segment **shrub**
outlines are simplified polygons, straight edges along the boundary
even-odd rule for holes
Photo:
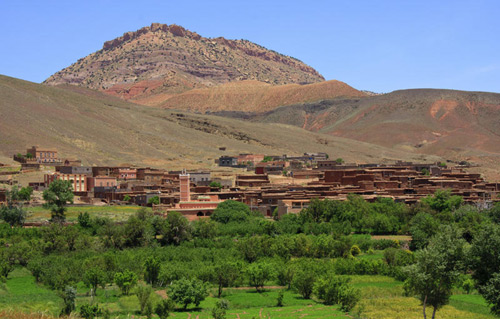
[[[353,245],[351,248],[350,252],[353,257],[358,256],[361,252],[360,248],[356,245]]]
[[[340,309],[347,312],[353,309],[354,307],[359,301],[361,297],[361,294],[359,290],[350,285],[346,284],[341,286],[338,293],[338,302],[340,305]]]
[[[84,213],[79,213],[78,218],[78,224],[83,228],[90,228],[92,225],[90,216],[87,211]]]
[[[340,287],[347,284],[349,281],[349,279],[344,277],[339,277],[329,276],[331,277],[321,278],[315,283],[314,288],[315,293],[318,298],[323,300],[324,304],[331,305],[339,303],[339,295]]]
[[[89,304],[85,304],[80,307],[80,316],[86,319],[92,319],[101,315],[102,313],[101,309],[99,309],[99,307],[97,304],[93,305]]]
[[[139,286],[136,291],[136,295],[139,301],[140,307],[140,311],[143,315],[147,313],[145,311],[149,303],[149,307],[150,305],[150,299],[152,291],[152,288],[149,286]]]
[[[228,308],[229,310],[229,302],[225,299],[219,299],[221,300],[217,300],[215,305],[213,309],[212,310],[212,315],[214,319],[222,319],[226,318],[226,312]]]
[[[285,290],[280,290],[278,293],[276,306],[279,307],[283,307],[284,291]]]
[[[161,319],[166,319],[175,308],[175,304],[173,300],[171,299],[162,299],[156,306],[155,308],[155,312],[158,316]]]

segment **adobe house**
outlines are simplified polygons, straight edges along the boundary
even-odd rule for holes
[[[218,161],[218,165],[221,167],[231,167],[238,166],[238,159],[237,157],[229,156],[221,156]]]
[[[59,162],[58,155],[58,153],[56,149],[44,148],[38,147],[40,146],[32,146],[32,148],[28,149],[27,150],[27,154],[29,154],[39,163],[55,163]]]
[[[93,191],[95,187],[117,187],[117,180],[115,177],[105,176],[97,176],[93,177],[89,177],[87,186],[89,191]]]
[[[268,175],[263,174],[265,175],[260,174],[262,175],[238,175],[237,174],[235,183],[238,188],[238,186],[251,187],[257,187],[265,185],[270,183]]]
[[[83,174],[83,175],[92,176],[93,172],[92,167],[86,166],[56,166],[56,171],[61,173],[62,174],[74,174],[78,175]]]
[[[239,154],[237,158],[237,163],[240,164],[246,164],[249,162],[250,162],[254,165],[263,161],[265,156],[262,154]]]
[[[112,172],[112,171],[111,167],[107,166],[93,166],[92,169],[92,175],[95,176],[110,176]]]
[[[133,168],[118,168],[118,178],[121,179],[125,180],[136,179],[137,177],[137,170]]]
[[[44,179],[45,187],[49,187],[52,182],[56,180],[61,180],[70,181],[73,188],[73,193],[82,193],[88,191],[87,184],[87,180],[88,176],[84,174],[69,174],[56,173],[52,174],[45,174]]]
[[[200,171],[198,172],[191,172],[189,173],[190,177],[190,181],[198,186],[207,186],[210,184],[211,180],[211,173],[208,171]]]
[[[80,166],[82,165],[82,161],[78,159],[72,158],[68,158],[64,160],[63,163],[64,166]]]
[[[159,185],[161,184],[165,174],[165,171],[161,170],[148,170],[144,171],[144,173],[140,174],[144,176],[144,182],[148,184],[154,184]]]

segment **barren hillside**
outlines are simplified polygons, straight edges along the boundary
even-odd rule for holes
[[[154,103],[147,103],[150,101],[140,101],[141,104],[155,104],[166,108],[188,110],[201,112],[234,111],[257,112],[265,112],[280,106],[306,102],[310,102],[339,97],[366,97],[367,95],[357,90],[342,82],[334,80],[305,85],[292,84],[275,86],[256,81],[249,81],[233,82],[215,87],[211,88],[195,89],[170,97],[163,101],[159,101],[157,96]]]
[[[348,161],[366,162],[381,161],[392,161],[397,159],[434,161],[439,158],[412,154],[404,151],[390,149],[353,140],[311,132],[292,126],[280,124],[256,123],[214,116],[192,114],[136,105],[92,90],[71,86],[64,88],[46,86],[3,76],[0,76],[0,153],[5,156],[24,151],[27,146],[38,145],[58,148],[61,156],[82,158],[85,164],[109,164],[132,163],[166,168],[197,167],[210,167],[217,156],[243,152],[273,154],[301,154],[305,152],[328,152],[331,156],[342,157]],[[224,152],[218,149],[222,146],[228,149]]]
[[[482,164],[488,170],[500,177],[500,98],[500,94],[481,92],[469,92],[449,90],[418,89],[396,91],[388,94],[359,99],[340,99],[282,107],[262,115],[252,114],[245,114],[245,116],[259,122],[291,124],[312,131],[353,139],[386,147],[418,153],[441,156],[454,161],[467,161]],[[223,115],[235,116],[227,113]]]

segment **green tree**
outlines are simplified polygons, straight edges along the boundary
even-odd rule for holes
[[[240,276],[241,265],[237,263],[233,262],[224,261],[216,264],[213,271],[214,273],[213,279],[213,283],[217,285],[218,289],[218,298],[220,298],[224,287],[229,287],[233,285],[237,281]]]
[[[274,278],[274,271],[272,265],[266,262],[256,262],[251,264],[247,266],[246,273],[249,281],[249,285],[255,287],[257,291],[260,291],[260,288],[263,288],[266,282]]]
[[[151,287],[152,286],[138,286],[136,291],[136,295],[138,299],[140,306],[140,311],[142,314],[146,314],[146,310],[150,310],[146,308],[152,308],[151,304],[151,300],[150,300],[152,292],[153,291]]]
[[[264,160],[263,158],[262,162],[269,162],[273,160],[274,159],[270,156],[264,156]]]
[[[463,201],[462,197],[455,195],[452,196],[450,190],[437,190],[433,196],[428,196],[422,199],[423,203],[428,205],[434,210],[439,213],[443,212],[448,213],[456,209],[461,205]]]
[[[222,187],[221,183],[216,181],[213,181],[208,185],[212,188],[216,188],[221,189]]]
[[[433,307],[432,319],[435,318],[436,311],[448,303],[451,295],[453,286],[457,283],[461,272],[464,268],[464,248],[465,242],[460,232],[450,226],[445,226],[437,235],[433,237],[427,247],[415,253],[416,257],[416,263],[405,268],[408,278],[404,284],[405,293],[408,295],[415,295],[421,300],[423,307],[423,316],[427,319],[426,308],[428,305]]]
[[[500,250],[497,248],[500,247],[500,226],[496,224],[485,224],[474,239],[468,254],[469,266],[473,272],[472,276],[476,283],[476,287],[479,292],[486,300],[490,304],[491,310],[495,315],[500,315]]]
[[[165,244],[171,244],[178,245],[182,242],[190,239],[192,231],[191,227],[188,221],[181,213],[173,211],[168,213],[166,220],[166,224],[162,234],[162,242]]]
[[[152,285],[153,287],[157,284],[160,271],[160,265],[161,267],[159,260],[152,256],[151,256],[145,261],[144,266],[144,279],[147,283]]]
[[[154,290],[150,287],[152,286],[138,286],[135,293],[136,296],[139,301],[139,306],[141,309],[141,313],[145,315],[149,303],[149,308],[152,308],[151,303],[151,294]]]
[[[25,201],[30,201],[33,193],[33,188],[29,186],[25,187],[24,187],[19,190],[19,199]]]
[[[188,305],[193,304],[196,306],[199,306],[200,302],[204,300],[208,295],[207,289],[207,285],[203,282],[197,279],[186,279],[184,278],[179,280],[173,281],[170,285],[168,289],[168,296],[177,303],[183,305],[184,309],[187,309]]]
[[[119,272],[115,273],[114,277],[114,281],[124,295],[128,295],[133,287],[137,284],[138,277],[135,273],[129,270],[125,270],[124,272]]]
[[[128,194],[123,197],[123,201],[128,202],[131,200],[130,194],[129,196]]]
[[[217,236],[218,228],[219,224],[218,223],[208,219],[202,219],[195,221],[192,223],[193,227],[193,233],[194,237],[206,239],[212,239],[216,237]]]
[[[105,275],[104,273],[100,268],[96,267],[92,267],[85,271],[85,273],[83,277],[83,281],[85,285],[86,286],[90,288],[91,288],[91,295],[95,297],[98,286],[100,286],[104,287],[106,283],[105,279]]]
[[[51,210],[51,222],[61,222],[65,221],[65,217],[66,205],[69,203],[73,203],[73,199],[74,197],[73,192],[72,185],[70,181],[56,180],[50,184],[48,189],[43,192],[43,198],[46,202],[44,205],[44,207]]]
[[[160,204],[160,200],[159,196],[156,196],[149,198],[148,203],[148,205],[158,205]]]
[[[15,226],[21,226],[24,224],[27,214],[22,205],[19,201],[20,199],[20,195],[17,186],[14,186],[10,191],[6,191],[6,195],[7,205],[0,206],[0,219],[2,219],[12,227]]]
[[[344,162],[345,161],[341,158],[338,158],[335,160],[337,164],[343,164]]]
[[[435,235],[439,228],[439,221],[434,218],[433,216],[428,213],[424,212],[420,212],[411,220],[410,225],[410,232],[412,236],[412,240],[410,244],[412,249],[419,249],[423,248],[427,245],[430,238]]]
[[[292,285],[299,294],[305,299],[310,299],[313,292],[314,287],[317,277],[315,273],[309,269],[305,268],[300,268],[295,274],[293,278]]]
[[[155,307],[155,312],[158,316],[161,319],[167,319],[170,314],[175,308],[175,304],[173,300],[171,299],[162,299]]]
[[[242,222],[247,221],[251,213],[250,208],[245,204],[237,201],[231,200],[227,200],[220,203],[214,211],[214,212],[211,216],[212,220],[225,224],[231,222]]]
[[[0,207],[0,219],[4,220],[7,223],[11,226],[21,226],[24,224],[27,215],[26,210],[19,206],[15,205],[9,205],[9,204]]]

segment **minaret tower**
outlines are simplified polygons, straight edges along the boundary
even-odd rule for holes
[[[189,172],[188,174],[184,168],[179,176],[180,184],[180,202],[189,202],[190,200],[190,177]]]

